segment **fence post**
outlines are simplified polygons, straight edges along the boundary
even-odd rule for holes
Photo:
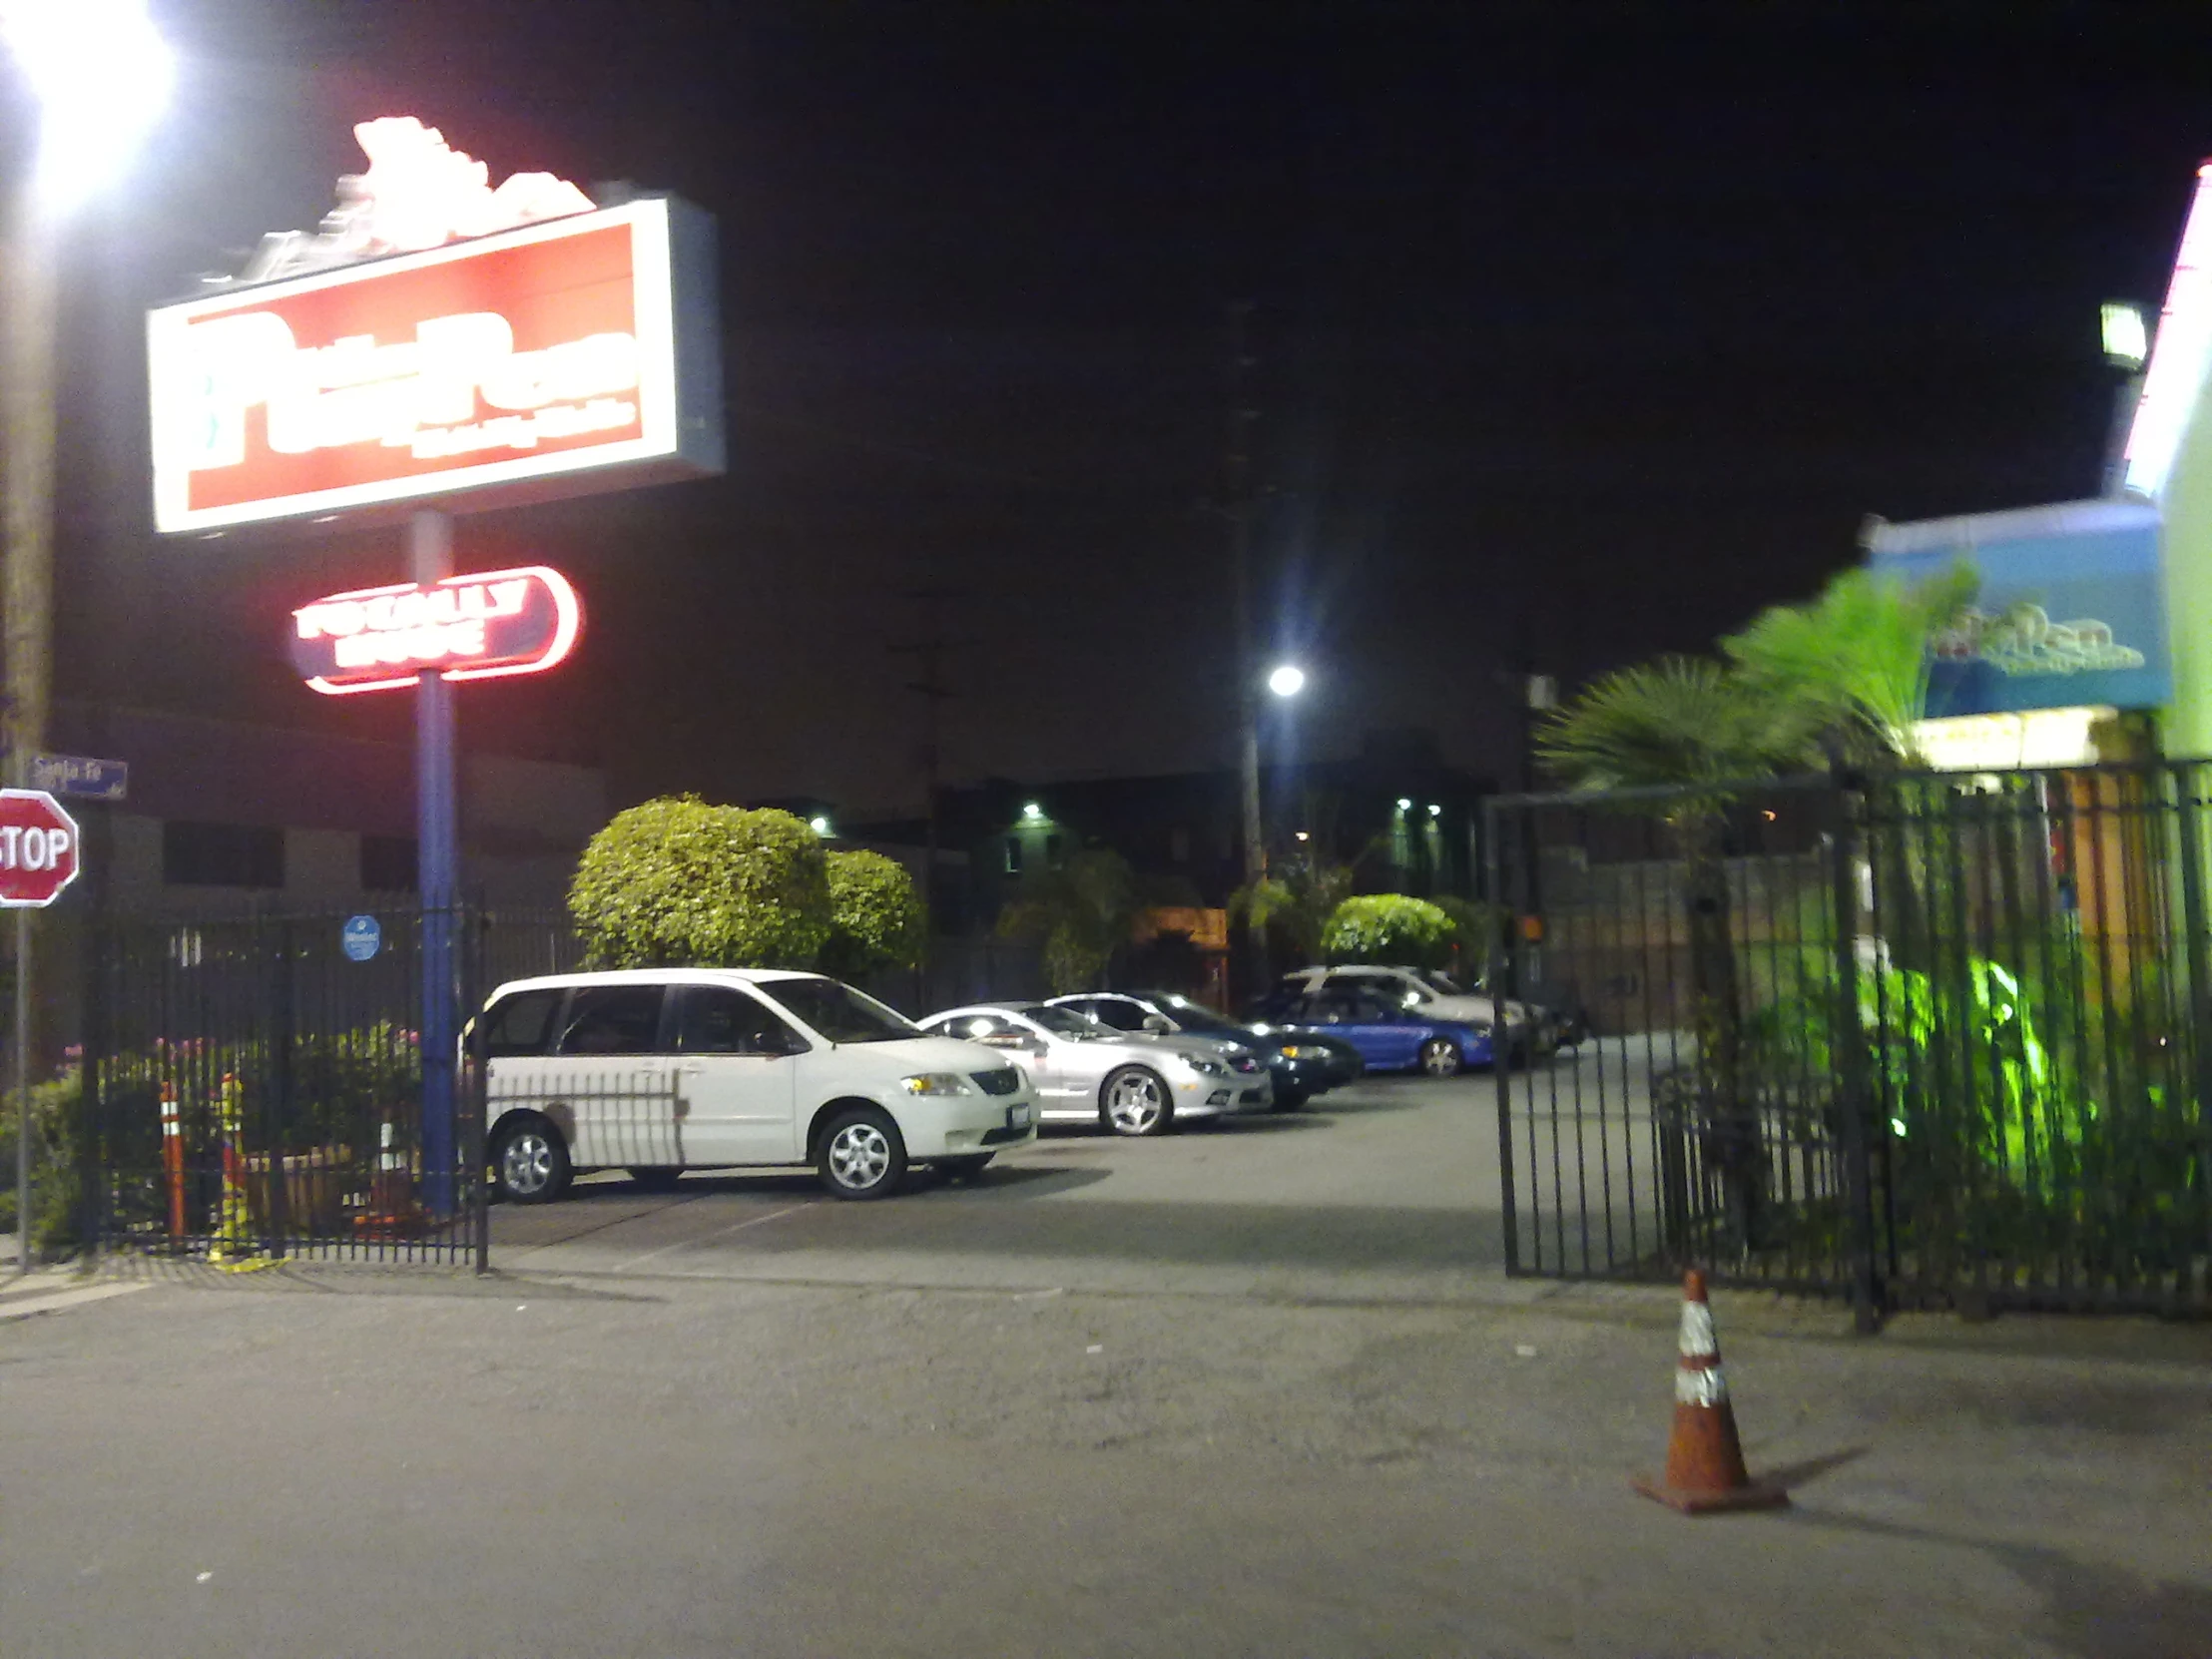
[[[2200,764],[2184,763],[2176,769],[2177,798],[2180,808],[2181,871],[2190,1009],[2190,1040],[2199,1133],[2200,1204],[2204,1207],[2207,1251],[2212,1251],[2212,965],[2207,958],[2207,930],[2212,924],[2206,906],[2205,859],[2212,849],[2206,845],[2198,792],[2204,780]],[[2212,1282],[2193,1287],[2200,1298],[2212,1298]]]
[[[268,1066],[262,1128],[268,1175],[269,1228],[272,1256],[282,1259],[289,1230],[289,1195],[285,1150],[293,1114],[292,1056],[294,1031],[292,929],[288,919],[276,922],[276,944],[268,1038]]]
[[[1493,1075],[1495,1082],[1499,1160],[1498,1172],[1504,1271],[1509,1278],[1519,1273],[1516,1197],[1511,1124],[1511,1071],[1502,1002],[1509,995],[1512,953],[1508,943],[1500,957],[1500,942],[1493,931],[1485,953],[1484,976],[1492,986]],[[1512,905],[1498,853],[1503,832],[1497,798],[1483,802],[1485,882],[1490,897],[1506,914],[1506,925],[1512,925]]]
[[[1837,778],[1829,798],[1833,947],[1838,999],[1833,1015],[1848,1216],[1847,1237],[1850,1256],[1855,1330],[1862,1335],[1873,1335],[1881,1329],[1882,1313],[1873,1222],[1869,1136],[1869,1078],[1859,996],[1858,921],[1852,805],[1854,794],[1845,778]]]

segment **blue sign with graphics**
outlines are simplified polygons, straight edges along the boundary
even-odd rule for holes
[[[341,927],[341,947],[347,958],[355,962],[367,962],[379,952],[381,941],[380,924],[374,916],[357,913],[346,920]]]
[[[2015,511],[1873,527],[1866,540],[1872,569],[1913,579],[1931,576],[1959,561],[1969,564],[1981,578],[1977,602],[1934,640],[1928,715],[1940,717],[2080,706],[2153,709],[2171,702],[2172,684],[2164,614],[2157,508],[2140,502],[2092,500]]]

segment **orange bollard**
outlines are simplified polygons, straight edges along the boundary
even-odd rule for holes
[[[1676,1387],[1676,1408],[1663,1480],[1636,1477],[1631,1484],[1638,1491],[1687,1514],[1787,1506],[1788,1494],[1779,1484],[1752,1481],[1745,1465],[1702,1273],[1692,1270],[1685,1275]]]
[[[186,1210],[185,1165],[181,1107],[174,1082],[166,1082],[161,1085],[160,1108],[163,1138],[163,1163],[168,1193],[169,1232],[173,1241],[182,1240],[188,1231]]]

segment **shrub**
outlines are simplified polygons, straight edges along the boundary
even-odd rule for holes
[[[1321,944],[1324,957],[1331,962],[1365,961],[1439,968],[1447,959],[1460,930],[1452,917],[1436,904],[1424,899],[1401,894],[1375,894],[1346,898],[1336,909],[1323,930]]]
[[[886,969],[911,967],[917,962],[926,924],[923,905],[910,872],[896,860],[871,850],[830,850],[827,856],[827,872],[831,911],[831,931],[820,959],[823,970],[846,978],[860,978]]]
[[[652,800],[616,816],[587,845],[570,888],[569,905],[591,967],[671,965],[812,967],[831,933],[831,903],[826,854],[815,831],[788,812],[709,806],[693,796]]]

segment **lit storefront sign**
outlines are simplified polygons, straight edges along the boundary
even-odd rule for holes
[[[156,525],[164,533],[202,531],[282,518],[352,514],[433,497],[449,508],[475,508],[720,471],[722,447],[711,221],[666,197],[595,212],[580,192],[546,175],[520,175],[492,192],[477,164],[416,123],[386,121],[356,129],[375,162],[319,238],[273,237],[241,285],[149,313]]]
[[[1950,772],[1997,772],[2021,769],[2090,766],[2098,760],[2093,735],[2096,725],[2115,718],[2117,711],[2109,707],[2084,706],[1925,720],[1915,724],[1913,736],[1932,770]]]
[[[543,672],[560,664],[574,648],[581,626],[581,606],[570,583],[555,569],[537,566],[449,578],[434,584],[399,584],[333,595],[294,610],[289,648],[294,665],[312,690],[337,695],[413,686],[426,671],[455,682]]]

